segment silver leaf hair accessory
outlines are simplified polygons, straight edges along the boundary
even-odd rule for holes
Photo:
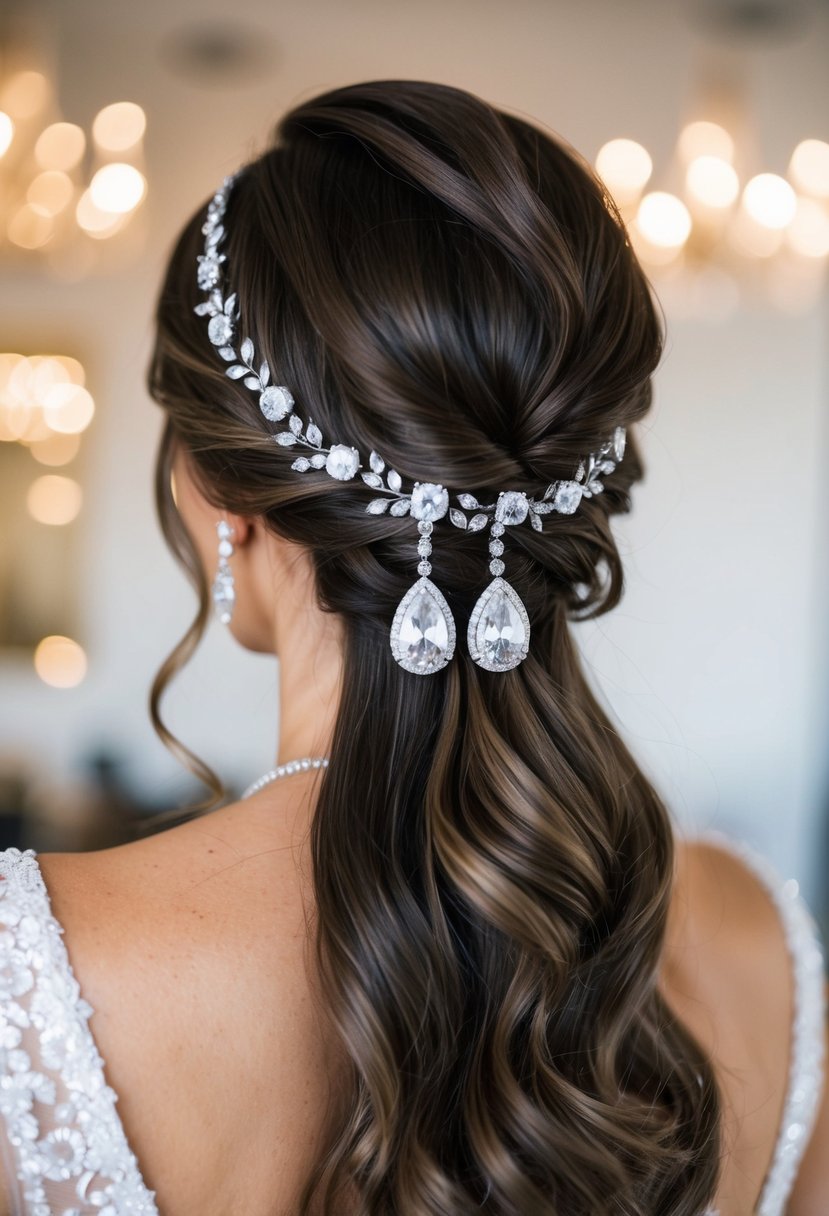
[[[281,447],[306,449],[292,461],[291,468],[301,473],[320,469],[340,482],[355,479],[357,472],[368,487],[390,497],[373,497],[364,509],[369,514],[409,515],[418,521],[418,578],[399,602],[390,630],[390,645],[395,660],[406,670],[422,676],[442,669],[454,655],[456,632],[453,616],[444,595],[430,578],[433,524],[446,516],[455,527],[476,533],[490,525],[489,572],[494,576],[477,601],[468,623],[467,644],[471,657],[481,668],[498,673],[516,667],[528,653],[530,625],[524,604],[513,587],[503,578],[504,528],[518,525],[528,519],[535,530],[542,531],[542,517],[551,512],[573,514],[582,500],[604,491],[602,476],[613,472],[625,451],[626,429],[620,425],[600,449],[580,462],[573,479],[552,481],[539,500],[515,490],[500,491],[495,502],[483,504],[466,491],[455,495],[459,507],[450,506],[448,490],[437,482],[415,482],[408,493],[403,487],[401,476],[375,451],[371,451],[366,469],[356,448],[340,442],[325,447],[321,430],[309,417],[306,425],[294,409],[294,399],[288,387],[272,384],[268,362],[257,363],[252,339],[245,337],[235,352],[235,329],[239,314],[236,292],[224,298],[222,287],[222,266],[227,256],[218,250],[225,233],[223,222],[228,196],[241,170],[225,178],[209,205],[202,231],[206,237],[203,255],[198,255],[198,285],[209,297],[193,311],[208,318],[208,336],[222,358],[230,364],[225,374],[257,393],[261,412],[269,422],[287,421],[287,429],[275,432],[271,439]]]

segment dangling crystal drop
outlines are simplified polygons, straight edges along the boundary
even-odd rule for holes
[[[222,624],[229,624],[232,617],[235,601],[235,592],[233,576],[219,571],[214,581],[212,589],[212,595],[215,612]]]
[[[467,639],[470,655],[479,666],[491,671],[506,671],[516,666],[525,658],[528,651],[530,631],[529,619],[524,605],[514,588],[504,579],[497,575],[481,594],[470,617]]]
[[[446,665],[454,653],[456,633],[454,620],[446,599],[434,583],[426,575],[422,575],[405,594],[397,608],[390,632],[390,645],[396,661],[405,669],[416,674],[430,674]]]

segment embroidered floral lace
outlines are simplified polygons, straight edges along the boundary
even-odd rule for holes
[[[146,1187],[116,1110],[117,1095],[105,1080],[104,1065],[87,1022],[95,1010],[82,997],[63,940],[63,928],[51,912],[49,896],[33,849],[0,851],[0,1120],[0,1144],[13,1216],[159,1216],[154,1193]],[[719,832],[709,831],[698,839],[710,839],[743,859],[766,885],[779,910],[791,954],[794,978],[794,1019],[787,1099],[773,1159],[755,1216],[781,1216],[817,1114],[823,1079],[824,969],[819,933],[794,880],[783,881],[762,855]],[[704,1216],[718,1216],[713,1207]]]
[[[15,1216],[159,1216],[153,1193],[145,1186],[116,1109],[117,1095],[105,1082],[103,1061],[97,1050],[88,1022],[94,1010],[81,996],[62,937],[63,929],[51,913],[49,898],[33,849],[0,851],[0,1114],[6,1126],[2,1142],[8,1187],[17,1186],[9,1196]]]

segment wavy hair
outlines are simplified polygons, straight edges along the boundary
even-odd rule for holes
[[[166,414],[157,463],[157,505],[165,538],[199,591],[197,616],[152,683],[150,710],[157,732],[214,791],[208,810],[224,795],[220,779],[169,732],[158,709],[165,688],[202,637],[208,614],[207,580],[170,495],[170,464],[175,442],[185,443],[202,494],[218,508],[262,518],[274,533],[306,547],[313,563],[319,607],[344,622],[344,683],[327,771],[322,771],[310,834],[316,907],[315,956],[327,1009],[347,1055],[350,1088],[303,1193],[301,1212],[339,1213],[349,1193],[360,1216],[697,1216],[715,1194],[722,1106],[710,1061],[656,987],[673,882],[674,838],[667,810],[588,686],[567,621],[607,613],[623,594],[623,570],[609,521],[630,508],[630,489],[644,473],[636,436],[604,489],[570,516],[549,514],[542,534],[528,528],[508,532],[508,572],[533,624],[529,655],[516,669],[496,674],[477,667],[461,644],[447,668],[427,677],[412,676],[394,661],[387,638],[396,606],[412,581],[416,538],[410,519],[365,514],[366,487],[290,470],[291,449],[276,448],[253,393],[228,378],[194,310],[206,204],[187,222],[173,250],[158,302],[148,390]],[[617,210],[589,166],[565,143],[457,88],[412,81],[378,81],[337,89],[298,105],[279,122],[265,152],[245,166],[231,193],[226,219],[227,279],[240,300],[240,328],[330,441],[378,451],[403,475],[489,496],[506,486],[536,494],[553,479],[571,477],[579,458],[645,415],[662,346],[661,323]],[[448,526],[435,539],[432,573],[458,622],[466,622],[487,577],[481,537]]]

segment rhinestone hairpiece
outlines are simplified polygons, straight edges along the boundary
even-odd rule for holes
[[[373,449],[366,469],[356,448],[340,442],[325,447],[319,426],[295,413],[293,396],[286,386],[272,384],[268,361],[256,362],[253,340],[245,336],[237,353],[234,343],[239,312],[236,292],[224,297],[222,287],[224,255],[218,250],[226,231],[223,222],[230,191],[241,170],[228,176],[212,198],[202,230],[205,237],[204,253],[198,256],[197,284],[209,297],[193,309],[199,316],[209,316],[208,337],[228,365],[225,374],[258,394],[259,408],[268,422],[287,422],[287,428],[271,434],[278,446],[305,448],[310,454],[296,456],[290,467],[301,473],[320,469],[339,481],[353,480],[359,471],[365,485],[390,497],[373,497],[364,509],[369,514],[409,515],[418,520],[418,578],[399,602],[390,630],[390,646],[396,662],[413,674],[430,674],[443,668],[454,654],[456,631],[453,617],[445,597],[430,578],[433,523],[446,516],[454,526],[475,533],[490,525],[489,572],[494,576],[477,601],[468,624],[467,643],[472,660],[487,670],[501,672],[517,666],[528,653],[530,625],[524,604],[513,587],[503,577],[504,527],[518,525],[528,518],[533,529],[542,532],[542,517],[551,512],[573,514],[582,500],[604,491],[602,476],[613,472],[625,451],[626,430],[620,425],[598,451],[581,460],[573,479],[553,481],[538,500],[514,489],[500,492],[495,502],[482,503],[465,491],[455,496],[459,506],[450,506],[448,490],[440,483],[414,482],[410,491],[404,490],[401,476]]]

